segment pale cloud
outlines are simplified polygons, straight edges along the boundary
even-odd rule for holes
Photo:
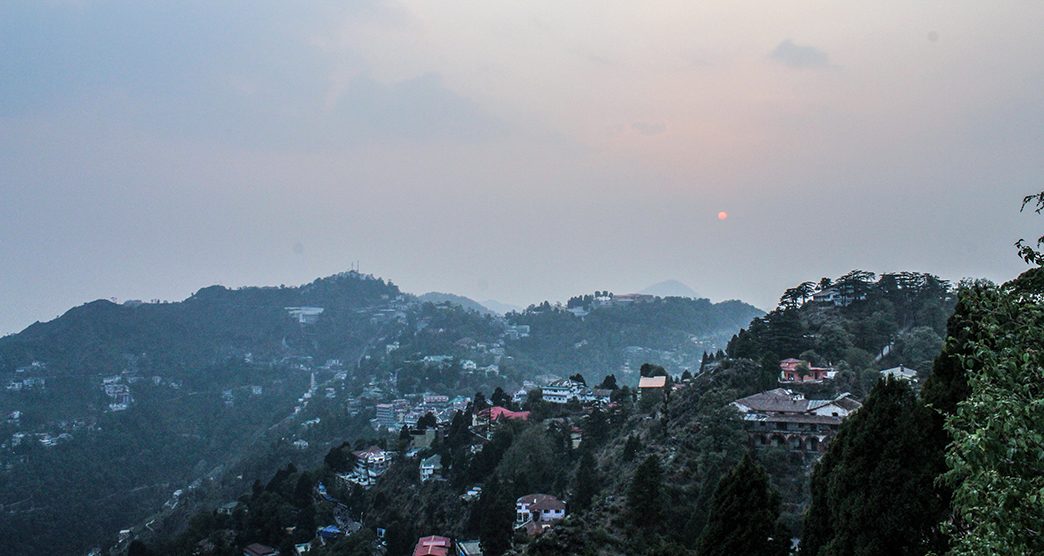
[[[813,46],[798,44],[789,39],[785,39],[780,43],[770,52],[769,57],[775,61],[794,68],[821,68],[830,66],[830,60],[828,54],[821,49]]]

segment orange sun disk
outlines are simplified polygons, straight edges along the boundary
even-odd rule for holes
[[[726,211],[719,211],[717,215],[718,220],[719,220],[723,221],[727,219],[729,215]]]

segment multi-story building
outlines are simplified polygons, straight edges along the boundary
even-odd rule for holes
[[[846,392],[831,399],[819,400],[806,399],[803,394],[780,388],[776,388],[737,400],[733,404],[742,414],[751,442],[755,447],[774,446],[786,447],[790,450],[811,453],[822,453],[839,428],[843,419],[860,408],[862,404]]]

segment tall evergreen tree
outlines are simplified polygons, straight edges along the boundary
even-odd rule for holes
[[[483,553],[490,556],[502,556],[511,546],[512,527],[515,517],[515,500],[511,497],[512,491],[509,484],[503,484],[495,473],[484,486],[476,511],[480,511],[479,530],[480,542]]]
[[[778,522],[780,510],[779,496],[771,487],[764,469],[754,461],[749,452],[717,486],[711,507],[710,518],[699,541],[698,552],[699,556],[729,556],[741,554],[752,556],[785,556],[789,551],[789,533]]]
[[[664,513],[664,501],[662,481],[662,470],[659,458],[655,455],[649,455],[636,470],[632,479],[628,492],[628,510],[631,524],[637,528],[646,531],[651,531],[660,528]]]
[[[641,442],[638,436],[633,434],[628,436],[622,451],[622,457],[623,461],[628,462],[632,461],[637,454],[641,449]]]
[[[592,448],[583,448],[581,457],[578,465],[576,474],[574,495],[570,503],[571,511],[582,511],[589,508],[593,497],[600,487],[600,483],[595,460],[592,453]]]
[[[811,503],[806,516],[801,548],[801,554],[823,556],[867,554],[922,555],[931,550],[942,551],[947,546],[939,525],[948,512],[947,501],[934,490],[938,474],[931,437],[932,414],[916,397],[906,381],[887,380],[878,382],[861,409],[846,420],[812,475]]]

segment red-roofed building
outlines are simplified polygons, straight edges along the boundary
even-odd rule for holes
[[[413,556],[426,556],[430,555],[439,556],[449,556],[451,545],[451,540],[446,537],[431,535],[433,536],[423,537],[419,539],[413,552]]]
[[[641,377],[638,384],[639,398],[641,398],[653,394],[662,394],[666,388],[667,382],[667,376],[654,376],[652,377]]]
[[[491,408],[485,409],[479,412],[481,417],[490,421],[496,421],[502,419],[527,421],[530,415],[530,411],[522,411],[516,412],[500,406],[494,406]]]
[[[779,382],[820,382],[824,380],[832,379],[835,373],[833,368],[816,367],[810,366],[808,362],[793,358],[788,358],[780,361],[779,365],[781,372]]]
[[[516,499],[516,529],[524,528],[532,536],[538,535],[566,517],[566,505],[556,497],[545,494],[530,494]]]

